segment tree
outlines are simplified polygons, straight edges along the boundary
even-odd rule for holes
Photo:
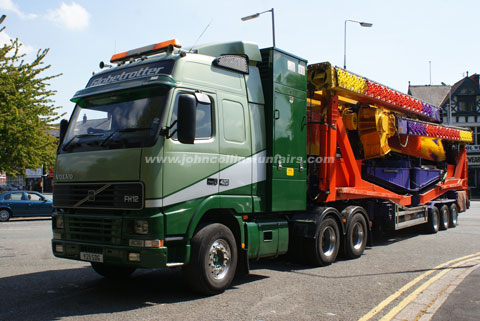
[[[56,151],[56,139],[49,134],[49,130],[55,129],[53,124],[63,115],[59,115],[51,97],[57,92],[49,88],[48,81],[61,75],[42,76],[45,71],[50,68],[50,65],[45,65],[43,61],[49,49],[39,50],[33,62],[29,63],[24,60],[26,54],[20,54],[21,43],[16,39],[0,48],[0,168],[9,174],[16,175],[26,168],[40,168],[44,163],[47,167],[53,165]]]

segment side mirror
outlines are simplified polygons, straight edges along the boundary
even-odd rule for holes
[[[182,94],[179,98],[178,108],[177,127],[177,136],[179,141],[184,144],[193,144],[195,139],[196,125],[196,106],[197,102],[195,96],[190,94]]]
[[[62,143],[66,133],[68,126],[69,122],[65,119],[62,119],[60,123],[59,143],[59,146]]]

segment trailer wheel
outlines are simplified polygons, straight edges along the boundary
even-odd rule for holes
[[[449,208],[450,212],[450,222],[449,227],[452,228],[456,227],[458,223],[458,209],[456,204],[454,203],[452,203]]]
[[[329,265],[335,261],[340,247],[340,234],[338,225],[335,219],[331,217],[327,217],[318,225],[314,240],[309,245],[307,252],[307,254],[311,263],[318,266],[324,266]]]
[[[102,263],[91,262],[91,265],[94,270],[99,274],[106,278],[111,279],[121,279],[129,277],[136,269],[135,268],[115,266]]]
[[[353,216],[348,226],[347,233],[345,237],[345,256],[352,259],[360,257],[363,253],[366,246],[367,240],[367,227],[365,219],[359,212]]]
[[[209,295],[221,293],[228,288],[234,277],[237,264],[237,248],[235,239],[231,231],[226,226],[216,223],[205,226],[197,232],[191,241],[191,253],[190,262],[184,267],[183,271],[190,286],[194,291]]]
[[[445,204],[440,207],[440,211],[439,229],[442,230],[446,230],[449,228],[450,216],[449,209],[448,205]]]
[[[439,210],[438,208],[434,206],[431,211],[429,211],[428,217],[428,221],[426,224],[426,232],[432,234],[434,234],[438,232],[439,228]]]

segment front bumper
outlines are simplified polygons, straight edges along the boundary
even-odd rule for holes
[[[140,268],[161,268],[167,266],[167,247],[153,248],[144,248],[124,246],[77,242],[52,239],[52,252],[56,257],[81,261],[80,256],[80,252],[103,254],[103,263],[107,264]],[[129,253],[140,253],[140,262],[132,262],[128,260]],[[56,252],[56,245],[63,245],[63,253]]]

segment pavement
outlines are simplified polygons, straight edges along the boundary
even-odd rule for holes
[[[480,284],[480,269],[478,265],[475,269],[469,273],[469,275],[455,288],[435,314],[432,319],[433,321],[454,320],[478,320],[480,317],[480,292],[478,288]]]
[[[454,320],[477,321],[480,317],[480,291],[477,290],[480,283],[480,256],[478,252],[476,256],[465,257],[461,260],[442,267],[437,268],[438,274],[432,277],[409,295],[398,305],[398,309],[393,309],[389,315],[384,316],[384,319],[399,321],[408,320],[429,321],[447,321]]]

